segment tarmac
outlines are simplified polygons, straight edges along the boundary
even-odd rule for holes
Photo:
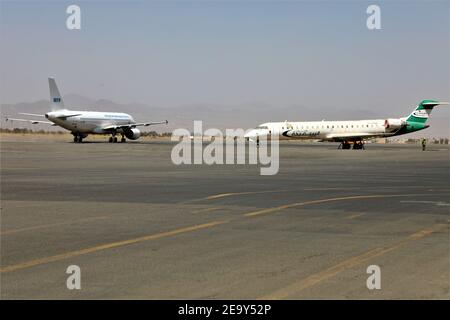
[[[367,144],[365,150],[337,150],[337,144],[280,142],[280,165],[278,175],[261,176],[259,165],[174,165],[171,160],[171,151],[175,144],[166,140],[145,140],[114,144],[99,141],[77,144],[61,139],[10,135],[1,137],[1,236],[0,289],[2,299],[450,299],[450,150],[448,145],[430,145],[424,153],[419,145]],[[69,290],[65,284],[69,276],[66,271],[70,265],[80,266],[81,290]],[[373,265],[380,267],[381,289],[369,289],[367,268]]]

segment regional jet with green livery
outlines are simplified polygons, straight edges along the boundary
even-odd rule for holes
[[[282,138],[297,139],[311,139],[325,141],[340,142],[341,149],[350,149],[352,145],[354,149],[364,149],[364,140],[378,138],[386,138],[410,133],[425,129],[429,127],[426,123],[433,108],[439,105],[450,104],[447,102],[441,102],[433,100],[423,100],[410,115],[400,118],[395,118],[368,120],[344,121],[327,121],[295,122],[271,122],[262,124],[248,132],[245,137],[252,140],[273,135],[278,135]]]

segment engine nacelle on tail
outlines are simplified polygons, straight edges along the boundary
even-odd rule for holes
[[[404,120],[398,119],[386,119],[384,125],[385,129],[389,131],[391,131],[399,129],[404,126],[406,122]]]
[[[132,129],[126,129],[124,133],[127,138],[131,140],[137,140],[141,135],[141,133],[139,129],[135,128],[130,128]]]

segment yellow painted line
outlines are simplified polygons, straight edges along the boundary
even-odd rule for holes
[[[350,215],[345,217],[345,219],[354,219],[362,216],[366,214],[364,213],[358,213],[360,214],[356,214]]]
[[[219,225],[228,223],[233,220],[220,220],[198,225],[195,225],[170,231],[155,234],[142,237],[105,244],[52,256],[33,260],[13,265],[0,268],[0,273],[4,273],[18,270],[65,259],[91,253],[146,241],[154,240],[189,232],[212,227]],[[242,216],[250,217],[257,216],[264,213],[274,212],[289,208],[300,206],[330,202],[357,199],[397,197],[422,196],[425,194],[398,194],[396,195],[367,195],[351,196],[316,200],[289,204],[277,207],[264,209],[243,214]]]
[[[210,200],[214,200],[222,198],[236,196],[245,195],[260,194],[269,193],[288,192],[292,192],[293,190],[284,189],[286,190],[272,190],[258,191],[236,192],[223,193],[219,194],[212,195],[202,198],[194,199],[181,202],[180,204],[184,204],[201,201]],[[349,188],[335,187],[331,187],[327,188],[306,188],[302,191],[325,191],[330,190],[328,191],[351,190],[360,189],[362,188],[347,187]],[[393,187],[385,187],[383,189],[395,188]],[[402,188],[413,187],[411,186],[406,186]],[[423,195],[421,194],[414,194],[417,195]]]
[[[226,193],[209,196],[205,198],[198,200],[212,200],[220,198],[228,197],[232,196],[245,195],[258,194],[271,193],[284,192],[287,190],[269,190],[265,191],[254,191],[242,192]]]
[[[437,224],[429,228],[414,233],[402,240],[390,245],[373,249],[362,254],[348,259],[317,273],[311,275],[284,288],[277,290],[270,294],[261,297],[258,299],[269,300],[273,300],[284,299],[295,294],[299,293],[303,290],[314,286],[322,282],[331,278],[344,271],[354,267],[376,257],[383,255],[399,248],[413,241],[415,241],[430,235],[435,232],[448,228],[448,224]]]
[[[235,196],[244,195],[258,194],[271,193],[276,193],[290,191],[288,190],[267,190],[263,191],[256,191],[238,192],[234,192],[211,195],[203,198],[189,200],[181,203],[182,204],[201,201],[209,200],[213,200],[222,198]]]
[[[220,194],[209,196],[208,197],[201,199],[204,200],[210,200],[226,197],[232,196],[238,194],[248,194],[246,193],[222,193],[224,194]]]
[[[344,190],[352,190],[359,189],[361,188],[349,187],[345,188],[339,187],[330,187],[326,188],[305,188],[302,190],[307,191],[326,191],[331,190],[329,191]]]
[[[422,196],[428,196],[430,195],[418,194],[397,194],[393,195],[360,195],[340,197],[323,199],[308,201],[289,204],[283,205],[276,207],[263,209],[246,213],[245,212],[244,216],[251,217],[274,212],[280,211],[286,209],[315,204],[319,204],[323,203],[332,202],[352,200],[361,199],[380,198],[399,197]]]
[[[73,224],[84,222],[99,220],[105,219],[108,217],[104,216],[99,216],[101,217],[92,217],[83,219],[68,221],[63,222],[59,223],[40,225],[34,226],[16,229],[4,231],[0,233],[0,235],[7,235],[21,232],[34,230],[59,226]]]
[[[221,207],[214,207],[210,208],[207,208],[201,209],[194,211],[190,212],[193,213],[203,213],[210,212],[222,209]]]
[[[92,247],[51,256],[24,262],[21,263],[0,268],[0,273],[5,273],[40,265],[75,257],[100,251],[108,249],[111,249],[147,241],[173,236],[198,230],[212,227],[230,222],[223,219],[223,221],[215,221],[198,225],[191,226],[168,231],[150,235],[132,239],[109,243],[104,244]]]
[[[360,186],[358,187],[326,187],[306,188],[302,189],[305,191],[330,191],[349,190],[360,190],[363,188],[365,188],[369,190],[374,189],[366,186]],[[398,189],[398,187],[386,186],[382,187],[378,187],[376,188],[377,190],[382,189]],[[402,186],[402,189],[411,188],[418,189],[420,188],[416,186]],[[427,187],[420,187],[421,188],[423,189]],[[442,191],[444,190],[439,190]]]

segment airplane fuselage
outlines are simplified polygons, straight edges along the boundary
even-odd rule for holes
[[[78,111],[71,110],[60,110],[49,112],[44,116],[57,125],[70,131],[73,133],[88,134],[102,134],[110,132],[103,129],[112,126],[119,126],[132,124],[136,123],[130,115],[125,113],[109,112]]]
[[[412,132],[424,129],[428,127],[427,125],[420,125],[408,123],[403,117],[399,119],[382,119],[366,120],[344,121],[325,121],[291,122],[287,121],[283,122],[274,122],[264,123],[247,133],[246,138],[254,138],[264,136],[278,135],[282,139],[314,139],[328,141],[359,140],[378,137],[380,138],[393,136]]]

